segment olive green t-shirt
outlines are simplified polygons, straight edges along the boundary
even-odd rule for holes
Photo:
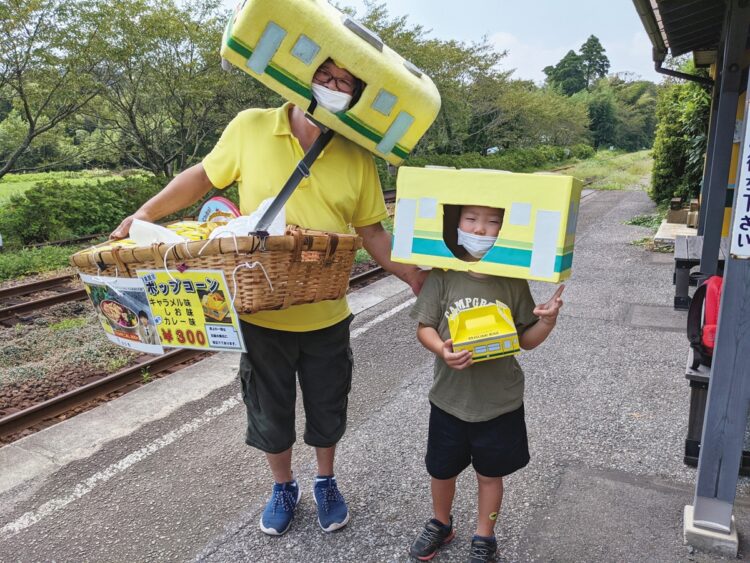
[[[514,356],[510,356],[476,363],[463,370],[453,370],[440,358],[436,357],[433,385],[429,394],[430,401],[441,409],[458,418],[467,422],[485,421],[520,408],[523,400],[524,378],[523,372]],[[434,269],[430,273],[410,314],[412,318],[425,325],[436,329],[443,341],[449,339],[448,317],[453,310],[461,310],[501,301],[510,308],[519,336],[539,319],[532,313],[535,306],[527,280],[501,277],[476,278],[465,272]]]

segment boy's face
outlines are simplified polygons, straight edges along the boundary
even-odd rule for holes
[[[148,317],[142,316],[140,316],[139,319],[142,325],[146,326],[148,323]]]
[[[499,233],[502,223],[502,214],[500,210],[495,208],[482,206],[463,206],[461,212],[459,222],[459,230],[480,236],[487,236],[496,237]]]

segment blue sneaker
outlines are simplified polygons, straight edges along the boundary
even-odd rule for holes
[[[260,519],[260,528],[264,533],[277,536],[285,533],[289,528],[294,517],[294,512],[299,502],[301,495],[301,491],[296,480],[281,484],[274,483],[272,496],[269,500]]]
[[[327,477],[320,477],[319,475],[316,479],[313,491],[318,513],[318,520],[321,527],[324,531],[329,532],[342,528],[349,522],[349,514],[348,509],[343,497],[339,491],[336,482],[335,477],[331,476]]]

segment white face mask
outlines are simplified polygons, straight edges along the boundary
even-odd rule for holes
[[[459,228],[457,229],[458,237],[458,244],[464,247],[470,255],[476,258],[482,258],[496,242],[497,237],[476,235],[463,231]]]
[[[311,83],[312,92],[319,105],[332,112],[337,113],[348,108],[353,95],[329,89],[321,84]]]

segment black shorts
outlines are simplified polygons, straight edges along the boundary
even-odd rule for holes
[[[508,475],[527,465],[530,460],[523,406],[516,410],[487,421],[477,422],[466,422],[442,410],[431,403],[427,452],[425,459],[428,474],[437,479],[450,479],[457,476],[471,463],[478,474],[488,477],[499,477]]]
[[[295,410],[297,383],[299,379],[305,413],[304,443],[316,447],[331,447],[339,441],[346,430],[348,397],[351,387],[353,363],[349,333],[351,317],[324,329],[305,332],[296,332],[268,329],[244,322],[240,322],[247,351],[241,358],[239,372],[247,415],[246,443],[268,453],[280,453],[290,448],[296,440],[295,423]]]

